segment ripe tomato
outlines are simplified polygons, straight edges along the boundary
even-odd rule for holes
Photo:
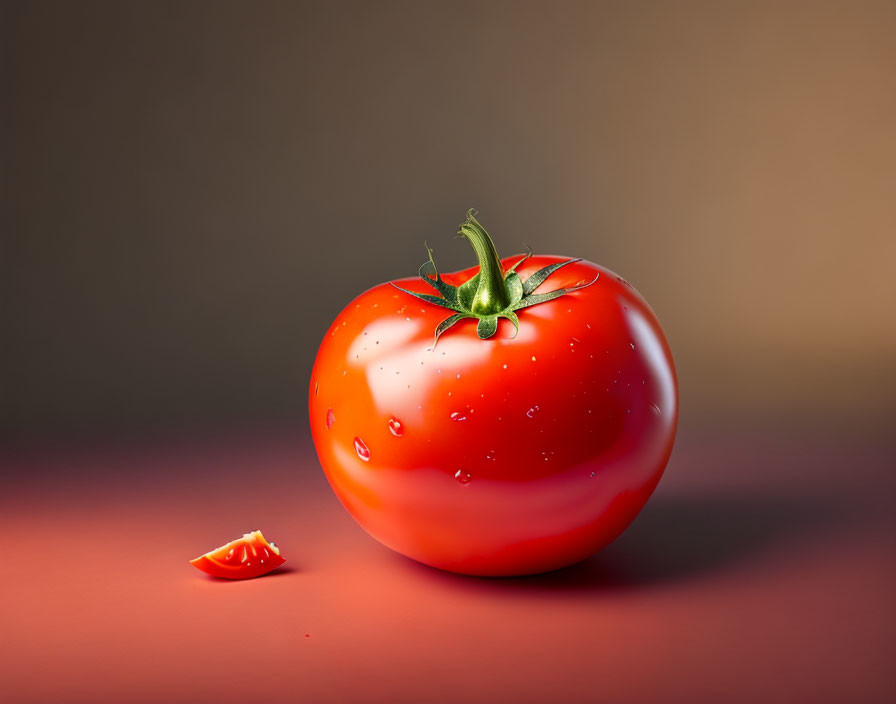
[[[470,213],[460,232],[475,247],[480,266],[440,277],[431,258],[421,269],[421,278],[377,285],[352,301],[338,316],[325,335],[313,368],[309,394],[310,425],[318,457],[334,492],[359,525],[383,544],[416,560],[441,569],[475,575],[519,575],[556,569],[582,560],[615,539],[634,518],[656,487],[671,453],[678,416],[677,383],[670,350],[655,314],[632,286],[608,270],[590,262],[553,256],[525,256],[499,260],[489,236]]]
[[[285,562],[278,547],[273,543],[268,543],[260,531],[254,531],[190,561],[197,569],[216,577],[231,579],[247,579],[257,577],[269,572]]]

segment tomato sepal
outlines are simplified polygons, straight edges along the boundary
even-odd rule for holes
[[[493,337],[497,331],[499,318],[507,318],[514,326],[514,338],[519,331],[519,321],[515,311],[548,301],[592,285],[598,277],[585,284],[538,294],[534,293],[553,273],[565,266],[581,261],[581,258],[573,258],[542,267],[523,281],[515,269],[532,256],[532,249],[527,245],[527,252],[504,273],[491,237],[475,218],[476,211],[471,208],[458,234],[470,241],[479,260],[479,271],[458,287],[448,283],[440,277],[431,246],[424,242],[429,258],[418,270],[419,276],[439,294],[438,296],[410,291],[392,282],[393,287],[426,303],[455,311],[452,315],[440,322],[435,331],[434,344],[438,342],[440,336],[461,320],[469,318],[477,320],[477,336],[483,340]]]

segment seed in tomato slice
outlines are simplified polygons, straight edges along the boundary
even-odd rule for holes
[[[196,568],[213,576],[228,579],[250,579],[267,573],[281,565],[285,562],[278,547],[274,543],[266,541],[261,532],[256,530],[190,561]]]

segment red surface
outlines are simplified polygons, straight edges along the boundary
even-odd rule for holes
[[[485,345],[476,335],[476,320],[462,320],[433,343],[434,331],[453,311],[418,300],[386,283],[372,288],[346,306],[324,336],[310,380],[309,401],[312,435],[324,470],[337,495],[361,526],[384,544],[425,564],[464,574],[501,576],[539,573],[581,561],[616,538],[641,509],[657,485],[670,455],[678,417],[677,385],[670,352],[658,320],[643,298],[616,274],[589,262],[577,261],[554,271],[538,292],[592,285],[519,311],[519,332],[514,338],[512,323],[502,319],[496,336]],[[563,257],[533,256],[516,269],[524,281],[544,267],[569,261]],[[418,278],[400,280],[402,288],[432,294],[432,288]],[[443,277],[454,286],[470,280],[479,268]],[[502,262],[504,272],[520,259],[514,256]]]
[[[519,579],[471,579],[423,567],[380,546],[356,525],[332,495],[305,438],[169,447],[7,455],[0,508],[5,540],[0,606],[0,701],[9,702],[309,701],[456,702],[460,701],[765,702],[890,702],[896,700],[896,636],[892,450],[881,442],[751,432],[747,435],[683,434],[659,490],[626,534],[595,558],[558,573]],[[187,560],[211,546],[257,527],[282,547],[289,560],[277,573],[244,583],[212,580],[190,566]]]

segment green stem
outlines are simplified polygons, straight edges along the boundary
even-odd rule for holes
[[[458,234],[466,238],[471,244],[478,258],[480,268],[478,285],[472,299],[470,309],[473,313],[483,316],[494,315],[511,305],[499,257],[491,237],[474,217],[474,210],[468,212],[466,221],[461,225]]]

